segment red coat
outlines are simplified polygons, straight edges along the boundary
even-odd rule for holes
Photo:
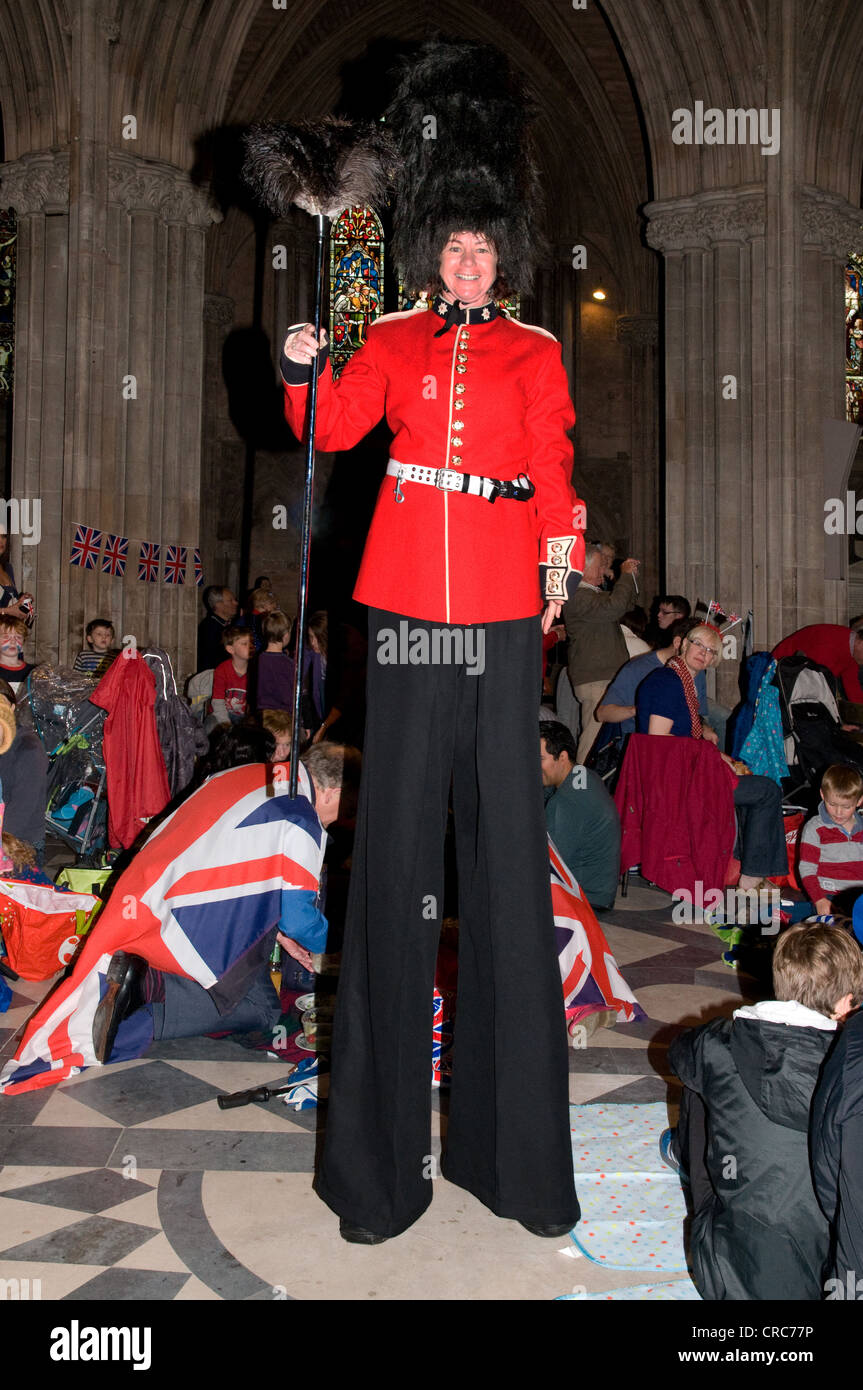
[[[156,694],[155,678],[146,661],[136,653],[127,650],[112,665],[90,696],[90,701],[109,712],[103,730],[103,752],[106,768],[109,842],[112,847],[130,847],[148,819],[162,811],[171,797],[165,762],[158,736],[154,710]]]
[[[396,501],[396,478],[383,477],[354,595],[361,603],[429,621],[462,624],[525,618],[541,611],[538,564],[545,563],[547,540],[574,536],[570,567],[583,570],[585,515],[570,482],[573,456],[568,434],[575,420],[558,343],[542,329],[531,328],[493,312],[488,321],[481,321],[482,310],[471,310],[468,324],[454,325],[441,337],[435,337],[443,321],[433,310],[415,310],[378,319],[370,328],[367,344],[352,357],[335,384],[327,363],[319,381],[316,444],[324,450],[352,448],[384,415],[394,435],[390,456],[403,464],[452,469],[508,481],[528,472],[537,490],[531,501],[488,500],[407,481],[402,483],[403,502]],[[284,359],[286,419],[300,439],[307,428],[307,384],[289,384],[304,373]]]
[[[863,697],[858,668],[851,651],[851,630],[848,626],[824,623],[806,626],[782,640],[773,650],[772,655],[778,660],[801,652],[809,659],[825,667],[841,680],[846,698],[850,701],[863,703]]]
[[[701,881],[703,894],[724,887],[735,840],[735,818],[733,790],[737,780],[712,743],[702,739],[631,734],[614,796],[621,822],[621,870],[640,865],[642,875],[669,893],[684,890],[697,897],[696,882]]]

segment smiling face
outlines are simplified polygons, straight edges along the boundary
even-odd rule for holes
[[[466,231],[461,231],[452,235],[444,247],[441,256],[439,270],[440,277],[445,287],[445,295],[452,301],[458,300],[466,306],[480,306],[488,302],[491,296],[491,290],[497,277],[497,256],[493,246],[482,234]]]
[[[721,643],[719,635],[710,628],[697,627],[683,641],[682,652],[685,663],[692,673],[707,669],[717,661],[721,651]]]

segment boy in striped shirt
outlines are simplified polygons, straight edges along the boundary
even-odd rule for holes
[[[857,890],[863,895],[863,818],[858,809],[863,799],[863,778],[855,768],[835,763],[826,769],[821,782],[822,799],[818,811],[804,826],[800,843],[800,879],[803,890],[814,905],[817,914],[823,915],[837,909],[844,915],[850,915],[850,902],[845,890]],[[840,892],[843,896],[840,902],[833,901]]]

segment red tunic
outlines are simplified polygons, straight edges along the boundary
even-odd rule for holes
[[[531,501],[488,500],[413,482],[401,482],[402,502],[396,500],[396,478],[383,477],[354,595],[361,603],[429,621],[462,624],[519,619],[537,614],[541,607],[538,564],[546,562],[546,543],[553,538],[576,537],[569,560],[572,569],[583,570],[585,510],[571,486],[573,451],[567,433],[575,421],[559,344],[547,333],[496,314],[490,321],[451,326],[443,337],[434,337],[443,324],[434,311],[417,310],[385,316],[371,325],[367,344],[350,359],[336,384],[327,363],[319,381],[316,445],[324,450],[346,450],[356,444],[384,415],[394,435],[390,456],[402,464],[448,469],[510,481],[527,472],[537,490]],[[285,417],[299,438],[306,432],[308,386],[285,384]]]

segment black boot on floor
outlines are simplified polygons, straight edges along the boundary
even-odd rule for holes
[[[536,1224],[521,1221],[520,1224],[530,1233],[537,1236],[549,1238],[558,1238],[568,1234],[574,1228],[568,1224],[552,1224],[548,1225]]]
[[[346,1242],[367,1245],[376,1245],[385,1242],[389,1237],[375,1233],[365,1228],[353,1224],[340,1217],[340,1235]]]
[[[97,1059],[103,1063],[107,1062],[113,1048],[120,1022],[145,1003],[143,983],[148,969],[147,962],[141,957],[118,951],[113,955],[106,974],[107,989],[95,1012],[93,1024],[93,1045]]]

